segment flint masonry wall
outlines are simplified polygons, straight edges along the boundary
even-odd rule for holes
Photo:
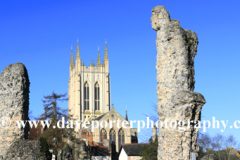
[[[24,128],[18,128],[13,121],[18,120],[29,120],[28,114],[29,106],[29,85],[30,85],[27,71],[25,66],[20,63],[15,63],[17,64],[12,64],[6,67],[2,72],[0,76],[0,155],[4,156],[12,143],[18,139],[23,139],[28,138],[28,127]],[[10,124],[8,119],[6,117],[10,118],[12,122],[10,127],[5,127]],[[1,120],[5,119],[5,121]]]
[[[157,6],[152,9],[152,15],[151,19],[152,27],[157,33],[156,48],[157,46],[157,61],[156,65],[157,73],[157,86],[158,108],[159,120],[163,122],[166,120],[171,121],[189,121],[191,120],[196,121],[201,119],[201,108],[206,102],[203,96],[199,93],[193,92],[195,83],[194,74],[195,74],[194,67],[194,58],[197,52],[198,39],[195,32],[181,28],[178,20],[169,19],[171,18],[167,10],[162,6]],[[193,127],[193,123],[187,128],[187,122],[184,126],[186,130],[184,132],[180,132],[176,129],[168,128],[164,126],[159,129],[159,137],[158,160],[190,160],[192,157],[192,153],[197,153],[199,149],[197,138],[198,129]]]

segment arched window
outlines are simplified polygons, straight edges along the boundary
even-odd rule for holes
[[[125,144],[125,134],[122,128],[121,128],[118,133],[118,140],[119,150],[121,146],[124,142]]]
[[[107,133],[105,129],[103,128],[102,127],[101,134],[101,141],[102,143],[104,139],[107,139]]]
[[[111,129],[109,133],[110,141],[111,145],[113,143],[111,142],[116,142],[116,134],[114,129]]]
[[[95,85],[95,110],[100,110],[100,91],[98,81]]]
[[[89,110],[89,84],[86,82],[84,85],[84,110]]]

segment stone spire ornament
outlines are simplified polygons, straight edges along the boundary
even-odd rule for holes
[[[197,142],[198,130],[200,129],[193,126],[197,124],[191,123],[201,120],[201,111],[202,107],[206,102],[203,96],[199,93],[193,91],[195,82],[194,76],[195,72],[194,67],[194,58],[197,53],[198,39],[196,33],[192,31],[184,29],[181,27],[178,20],[170,19],[170,15],[164,6],[157,6],[152,9],[152,14],[151,21],[152,27],[157,33],[156,47],[157,49],[157,62],[156,66],[157,72],[157,86],[158,108],[159,121],[164,123],[166,119],[169,122],[184,122],[181,127],[186,131],[180,132],[178,127],[176,128],[172,128],[164,125],[159,127],[158,146],[158,160],[165,160],[169,159],[176,160],[180,159],[185,160],[192,160],[192,153],[196,153],[200,150]],[[189,126],[187,122],[191,122]]]
[[[100,63],[100,57],[99,46],[98,48],[98,53],[97,66],[98,66],[102,65]]]
[[[79,43],[77,38],[77,51],[76,60],[81,58],[80,57],[80,56]]]
[[[74,64],[73,55],[73,50],[71,45],[71,55],[70,64],[71,68],[74,68]]]
[[[94,60],[91,60],[91,66],[95,67],[94,66]]]
[[[105,49],[104,60],[108,60],[108,55],[107,46],[107,42],[105,38]]]
[[[127,105],[126,107],[126,113],[125,120],[128,121],[127,109]]]

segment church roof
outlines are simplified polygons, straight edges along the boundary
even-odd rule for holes
[[[140,156],[140,152],[144,150],[143,149],[144,145],[148,145],[149,144],[140,143],[142,144],[138,144],[134,143],[136,144],[124,144],[122,145],[119,153],[121,153],[121,150],[124,149],[124,150],[128,156]]]
[[[98,121],[103,117],[107,114],[106,113],[102,115],[97,117],[98,118],[92,119],[94,120],[98,120]]]
[[[108,148],[102,148],[96,147],[92,147],[92,154],[90,155],[95,156],[110,156],[110,152]]]
[[[111,113],[114,113],[120,116],[119,117],[121,117],[123,120],[127,120],[123,118],[114,108],[111,108],[111,110],[109,110],[107,113],[105,113],[102,115],[92,120],[97,120],[97,121],[100,121],[106,115]],[[128,116],[127,119],[128,119]],[[126,118],[126,117],[125,117]],[[128,120],[127,121],[128,121]]]

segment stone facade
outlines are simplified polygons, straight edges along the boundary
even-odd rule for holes
[[[20,63],[15,63],[17,64],[12,64],[6,67],[2,72],[0,76],[0,117],[1,121],[0,128],[0,156],[2,155],[4,156],[9,148],[15,140],[19,139],[28,138],[28,133],[29,127],[22,128],[18,128],[14,120],[29,120],[28,114],[29,106],[29,85],[30,85],[27,71],[25,66]]]
[[[83,62],[80,57],[79,46],[77,42],[77,52],[75,64],[73,57],[73,51],[71,51],[70,70],[69,85],[68,89],[69,101],[69,111],[70,115],[72,115],[75,120],[81,121],[90,120],[95,118],[109,111],[110,109],[110,84],[109,67],[109,63],[107,49],[107,43],[105,46],[105,51],[104,60],[102,64],[100,61],[100,54],[98,50],[98,58],[97,65],[92,61],[90,66],[85,66]],[[98,90],[95,89],[98,88]]]
[[[79,44],[77,42],[77,51],[75,64],[73,57],[73,51],[71,51],[70,67],[69,88],[69,112],[73,117],[73,119],[83,122],[86,121],[99,121],[99,125],[103,120],[109,125],[104,128],[105,133],[105,139],[101,135],[101,131],[103,131],[103,128],[99,127],[94,129],[93,133],[90,128],[84,128],[82,125],[81,128],[74,128],[80,134],[76,137],[80,137],[86,140],[87,145],[90,145],[87,143],[98,142],[103,142],[104,139],[110,140],[110,132],[116,134],[114,140],[116,151],[118,151],[122,142],[127,143],[131,143],[135,137],[134,144],[137,140],[137,130],[128,126],[125,128],[122,127],[121,122],[119,128],[114,122],[112,128],[110,128],[109,121],[116,121],[119,118],[122,123],[126,119],[128,122],[127,113],[125,119],[117,112],[114,108],[110,109],[110,85],[109,62],[107,48],[107,44],[105,44],[105,50],[103,63],[100,63],[100,54],[98,51],[98,60],[96,66],[92,60],[91,66],[85,66],[80,58]],[[124,141],[118,139],[120,132]],[[96,94],[99,99],[97,99],[100,103],[96,104]],[[88,104],[86,104],[85,95],[87,95]],[[83,132],[89,134],[86,139],[86,135],[82,134]],[[96,89],[96,85],[98,85],[99,90]],[[89,87],[87,90],[85,86]]]
[[[192,31],[181,28],[178,20],[169,19],[171,18],[167,10],[162,6],[156,6],[152,11],[152,15],[151,19],[152,27],[157,33],[156,48],[157,46],[157,61],[156,65],[157,73],[157,87],[158,107],[159,121],[163,122],[167,119],[169,121],[185,121],[186,123],[184,124],[185,130],[184,132],[180,132],[176,129],[164,126],[159,129],[159,133],[158,142],[159,140],[158,157],[159,160],[188,160],[192,159],[192,153],[198,152],[199,148],[197,141],[198,128],[194,128],[194,123],[191,123],[190,127],[187,127],[187,121],[196,121],[201,119],[201,110],[206,101],[200,93],[193,92],[195,83],[194,74],[195,74],[194,67],[194,58],[197,52],[198,39],[196,34]]]
[[[137,139],[137,129],[135,128],[130,128],[130,121],[124,119],[113,107],[109,112],[96,119],[100,125],[100,127],[102,123],[103,127],[104,128],[99,127],[94,129],[93,136],[93,141],[96,142],[102,142],[106,139],[110,140],[111,139],[110,136],[113,136],[115,140],[114,142],[115,142],[116,151],[118,152],[122,143],[132,143],[134,138]],[[113,125],[111,127],[110,125],[110,121],[115,122],[111,124]],[[119,124],[118,126],[117,120],[119,120]],[[103,136],[106,135],[106,138]],[[121,139],[121,140],[119,139],[120,137]],[[123,124],[124,126],[121,125]]]

